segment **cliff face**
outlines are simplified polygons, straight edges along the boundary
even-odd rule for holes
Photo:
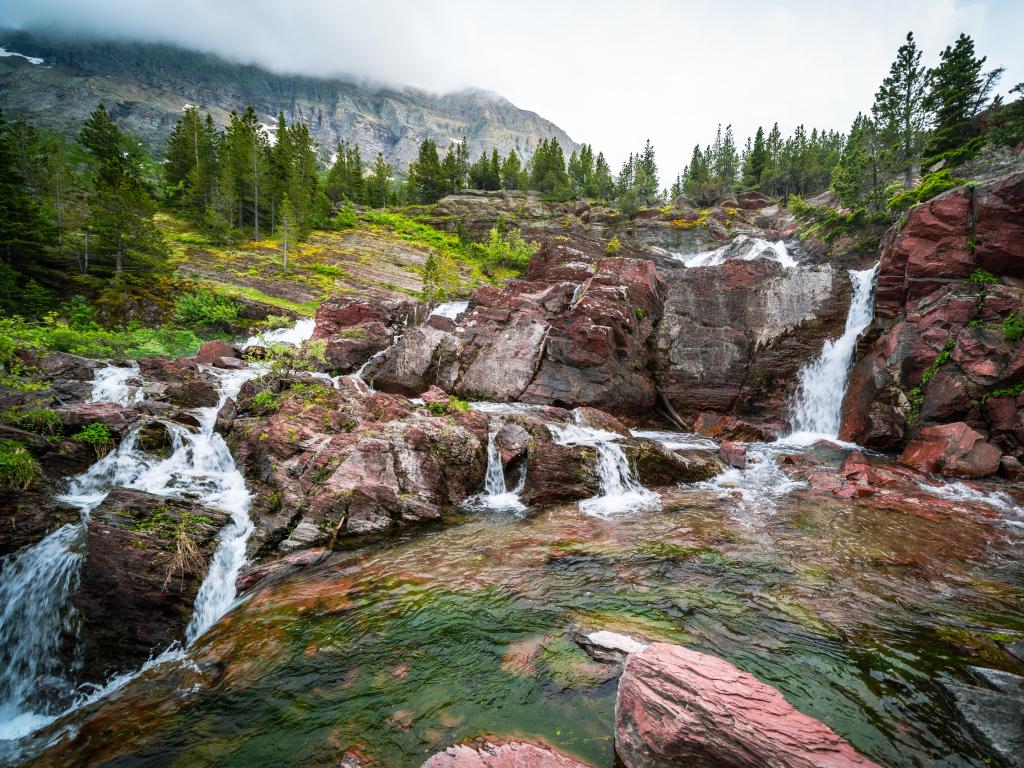
[[[305,121],[324,152],[329,156],[340,139],[359,145],[366,161],[380,151],[400,171],[414,158],[422,139],[433,138],[442,150],[452,141],[466,136],[472,159],[496,146],[503,155],[514,149],[522,156],[530,156],[541,139],[556,136],[568,153],[579,146],[559,127],[532,112],[517,107],[498,95],[474,89],[440,96],[412,89],[374,88],[342,80],[275,74],[255,66],[236,64],[210,55],[164,45],[63,40],[20,32],[0,33],[0,45],[23,56],[0,57],[0,109],[11,115],[23,115],[35,123],[74,132],[100,101],[104,103],[120,126],[141,138],[148,146],[160,149],[187,103],[210,112],[219,125],[225,124],[232,109],[243,110],[251,104],[267,125],[273,125],[280,110],[289,121]],[[32,63],[24,55],[43,59],[41,64]]]
[[[948,192],[912,210],[902,226],[896,225],[886,236],[881,255],[874,323],[866,334],[859,359],[851,374],[840,436],[871,448],[890,451],[906,448],[904,460],[932,471],[967,475],[989,474],[998,466],[1000,453],[1011,472],[1024,448],[1024,426],[1019,415],[1024,402],[1024,343],[1019,327],[1024,304],[1024,171],[1020,170]],[[950,461],[952,444],[961,445],[968,454],[987,440],[994,445],[983,461]]]

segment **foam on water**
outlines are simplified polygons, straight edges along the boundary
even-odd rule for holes
[[[789,253],[788,249],[782,240],[771,242],[761,238],[739,235],[727,244],[716,249],[692,254],[673,253],[671,257],[681,262],[688,268],[719,265],[729,260],[744,260],[748,261],[760,258],[765,258],[776,261],[784,267],[789,268],[795,267],[799,264]]]
[[[252,346],[269,346],[275,343],[285,343],[298,346],[312,337],[315,327],[315,319],[311,318],[299,319],[293,326],[267,331],[253,336],[246,340],[242,346],[246,348]]]
[[[469,309],[469,301],[453,301],[442,303],[437,306],[431,311],[430,316],[436,316],[448,318],[454,322]]]
[[[526,464],[522,464],[519,478],[515,487],[511,491],[507,488],[501,454],[496,444],[497,429],[491,428],[488,435],[487,452],[488,461],[483,492],[471,498],[468,502],[469,506],[483,507],[491,510],[515,512],[520,513],[526,511],[526,506],[521,500],[521,494],[525,486],[526,476]]]
[[[116,366],[112,365],[96,369],[94,376],[91,398],[92,402],[110,402],[125,406],[131,405],[142,401],[144,394],[142,387],[130,384],[131,380],[138,379],[140,373],[139,364],[133,361],[127,366]]]

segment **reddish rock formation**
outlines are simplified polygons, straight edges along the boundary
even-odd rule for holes
[[[400,525],[441,518],[442,512],[476,492],[482,487],[486,463],[487,417],[477,412],[455,410],[439,417],[399,396],[382,393],[365,394],[346,378],[337,390],[321,380],[302,376],[282,379],[270,378],[246,383],[240,391],[229,443],[258,500],[252,511],[258,528],[253,540],[262,553],[284,553],[309,546],[329,544],[345,536],[386,531]],[[269,408],[253,398],[262,390],[271,393],[275,402]]]
[[[195,361],[200,364],[215,365],[222,358],[237,359],[241,359],[241,352],[239,348],[226,342],[217,340],[203,343],[199,349],[195,357]]]
[[[719,658],[665,643],[657,643],[627,657],[619,684],[615,712],[615,751],[626,768],[805,768],[866,768],[876,765],[855,752],[850,745],[826,725],[794,709],[778,691]]]
[[[335,373],[351,373],[372,355],[388,347],[394,338],[415,315],[418,305],[412,301],[382,301],[372,302],[344,296],[334,296],[323,302],[317,310],[313,339],[326,341],[325,357],[327,362],[327,369]]]
[[[721,444],[719,454],[722,461],[731,467],[739,469],[745,469],[746,465],[746,448],[728,440],[724,440]]]
[[[987,442],[986,437],[962,422],[923,427],[908,445],[901,456],[903,462],[920,470],[949,476],[970,477],[983,477],[994,473],[999,469],[1001,456],[999,449]]]
[[[216,534],[227,519],[225,512],[135,490],[114,489],[90,515],[79,586],[71,599],[81,618],[78,639],[84,651],[80,680],[100,683],[112,674],[137,668],[148,658],[182,637],[192,614],[195,596],[216,546]]]
[[[519,741],[505,742],[481,741],[471,744],[464,744],[451,747],[429,758],[420,768],[588,768],[589,764],[578,761],[550,747]]]
[[[914,442],[907,460],[949,474],[995,472],[1000,454],[1019,458],[1024,450],[1024,431],[1017,400],[1024,377],[1024,340],[1015,340],[1003,330],[1008,317],[1024,312],[1021,280],[1024,268],[1024,170],[979,185],[951,190],[911,210],[903,227],[892,227],[883,243],[873,324],[866,334],[851,376],[844,405],[840,437],[878,450],[897,451]],[[966,460],[950,458],[944,443],[960,439],[948,432],[935,432],[931,426],[961,423],[973,433],[987,434],[994,445],[983,449],[949,446],[955,455],[967,454]]]

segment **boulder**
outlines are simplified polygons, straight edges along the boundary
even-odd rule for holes
[[[65,407],[54,409],[58,415],[65,433],[71,434],[92,423],[101,423],[106,426],[113,437],[120,439],[140,418],[139,414],[132,409],[109,402],[89,402],[75,404]]]
[[[1000,467],[1001,453],[999,449],[987,441],[987,437],[961,421],[949,424],[935,425],[922,428],[905,449],[901,457],[902,462],[919,470],[950,476],[974,478],[987,476],[995,473]]]
[[[724,468],[717,455],[709,451],[673,451],[656,441],[639,438],[633,438],[622,442],[622,447],[641,483],[648,487],[666,486],[681,483],[699,482],[710,479],[720,473]]]
[[[627,657],[619,684],[615,709],[615,751],[625,768],[819,768],[867,768],[876,764],[856,753],[851,746],[826,725],[794,709],[778,691],[722,659],[674,645],[655,643]]]
[[[722,461],[727,465],[734,468],[742,470],[746,468],[746,448],[728,440],[724,440],[720,445],[719,456]]]
[[[241,350],[236,346],[223,341],[216,340],[203,343],[200,347],[194,359],[197,363],[216,366],[218,360],[222,358],[237,359],[241,359]]]
[[[33,488],[26,491],[0,491],[0,557],[6,556],[24,547],[35,544],[54,531],[64,525],[78,522],[82,513],[78,508],[51,497],[49,488],[43,489]]]
[[[580,407],[573,410],[574,417],[579,425],[591,428],[601,430],[629,438],[631,433],[623,423],[613,416],[598,409],[589,407]]]
[[[217,532],[229,517],[225,512],[184,501],[116,487],[90,515],[79,586],[71,599],[81,618],[78,638],[83,650],[80,681],[101,682],[119,672],[135,669],[173,642],[182,640],[193,610],[194,599],[217,545]]]
[[[600,483],[595,471],[597,456],[596,449],[586,446],[565,446],[548,441],[534,440],[528,452],[526,484],[522,496],[523,502],[531,506],[538,506],[575,501],[591,498],[600,492]]]
[[[456,745],[432,756],[420,768],[588,768],[589,764],[581,762],[547,746],[520,741],[501,742],[487,741],[480,741],[470,744]]]

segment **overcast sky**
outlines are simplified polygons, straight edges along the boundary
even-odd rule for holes
[[[979,53],[1007,69],[999,88],[1003,92],[1024,79],[1024,1],[961,2],[951,0],[863,0],[688,2],[661,0],[405,0],[206,0],[0,0],[0,24],[19,26],[59,25],[68,30],[134,39],[174,42],[285,72],[355,76],[442,92],[471,86],[493,90],[557,123],[578,141],[589,141],[607,154],[614,168],[649,137],[656,148],[663,185],[667,186],[687,160],[694,144],[710,142],[718,122],[733,124],[739,140],[775,120],[786,133],[798,124],[846,130],[858,110],[866,110],[908,30],[913,30],[928,64],[962,31],[974,36]]]

